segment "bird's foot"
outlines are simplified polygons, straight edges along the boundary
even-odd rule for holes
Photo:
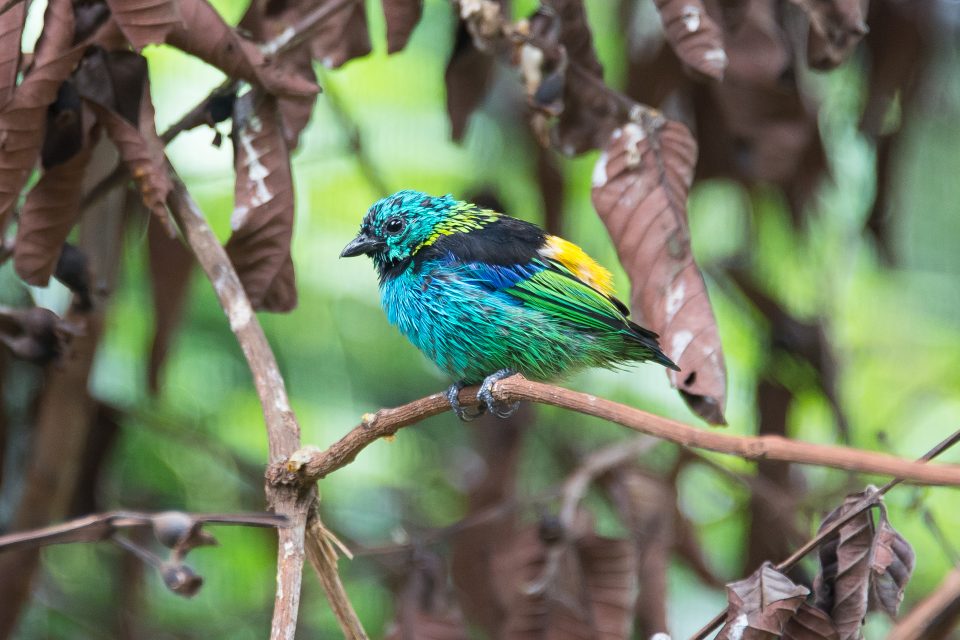
[[[486,408],[482,403],[476,409],[469,411],[461,406],[458,397],[460,392],[466,385],[462,380],[450,385],[447,391],[447,397],[452,409],[459,419],[466,422],[474,420],[482,415]]]
[[[498,402],[493,398],[492,389],[494,383],[514,375],[518,372],[511,369],[501,369],[486,377],[481,386],[477,396],[481,407],[486,407],[495,416],[499,418],[509,418],[516,412],[520,405],[520,401],[507,405]]]

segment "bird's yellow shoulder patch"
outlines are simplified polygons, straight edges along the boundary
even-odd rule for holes
[[[608,296],[614,295],[611,273],[593,259],[580,247],[558,236],[548,235],[545,244],[540,250],[540,254],[561,264],[572,272],[584,282]]]

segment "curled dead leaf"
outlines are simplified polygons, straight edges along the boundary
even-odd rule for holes
[[[0,165],[0,223],[8,216],[37,160],[42,144],[47,107],[56,100],[62,82],[70,75],[82,54],[82,48],[73,46],[74,30],[74,17],[71,0],[49,0],[44,16],[44,24],[31,68],[0,113],[0,153],[5,161]]]
[[[401,51],[406,45],[414,29],[421,18],[423,7],[423,0],[381,0],[387,28],[387,42],[389,54]]]
[[[478,50],[474,45],[472,38],[464,22],[458,22],[454,43],[445,71],[446,107],[451,126],[451,137],[456,141],[461,141],[465,134],[469,118],[482,102],[487,93],[493,74],[494,65],[491,57]]]
[[[655,0],[663,25],[667,40],[687,69],[698,75],[722,81],[728,60],[723,45],[723,36],[719,26],[707,12],[705,5],[701,0]]]
[[[814,583],[817,607],[829,613],[837,627],[840,640],[854,640],[860,638],[862,621],[868,610],[882,610],[892,616],[896,614],[913,569],[915,558],[909,543],[890,525],[884,505],[881,500],[878,504],[879,518],[875,526],[871,509],[864,510],[821,545],[819,552],[821,570]],[[822,530],[848,513],[877,491],[875,487],[868,487],[865,491],[848,495],[842,505],[826,516],[821,525]]]
[[[190,277],[195,264],[192,252],[185,247],[179,238],[172,238],[161,231],[157,225],[149,225],[147,233],[148,237],[148,262],[154,314],[152,339],[147,372],[148,388],[152,394],[158,394],[163,366],[181,318],[189,290]]]
[[[557,535],[552,527],[530,527],[518,533],[512,542],[493,558],[494,585],[506,613],[500,637],[510,640],[524,640],[554,636],[580,640],[618,640],[629,636],[638,591],[635,547],[631,540],[605,538],[592,533],[570,540]],[[549,547],[557,544],[565,545],[556,574],[541,589],[531,590],[531,581],[540,579]]]
[[[0,14],[0,110],[4,107],[11,98],[16,85],[17,75],[19,71],[21,56],[21,37],[26,16],[27,2],[19,2]]]
[[[41,307],[21,308],[0,307],[0,342],[7,346],[15,357],[40,365],[46,365],[62,357],[71,338],[81,333],[80,327],[63,320],[50,310]]]
[[[406,576],[395,591],[395,612],[393,621],[387,626],[386,640],[467,640],[468,634],[465,620],[459,607],[452,600],[448,586],[447,573],[442,558],[434,553],[419,550],[414,555],[410,566],[406,567]]]
[[[360,0],[353,0],[348,8],[342,9],[328,18],[319,28],[311,41],[312,56],[328,68],[337,68],[354,58],[368,54],[371,49],[364,2]],[[328,4],[335,0],[322,0]]]
[[[915,555],[911,546],[902,535],[893,528],[889,521],[886,507],[881,502],[879,519],[873,544],[870,566],[871,573],[870,610],[881,610],[892,617],[896,616],[915,565]]]
[[[593,204],[615,243],[619,258],[631,280],[631,306],[639,323],[658,332],[665,352],[681,369],[668,372],[671,382],[694,411],[712,424],[723,424],[726,393],[726,371],[716,323],[702,276],[691,252],[686,209],[686,202],[697,154],[697,145],[687,129],[654,111],[637,109],[635,120],[614,131],[595,167],[592,194]]]
[[[807,54],[809,64],[814,68],[822,70],[833,69],[847,59],[868,30],[865,20],[866,16],[868,0],[791,0],[806,12],[810,21]]]
[[[172,187],[167,167],[164,146],[156,131],[154,110],[151,98],[146,63],[142,56],[129,52],[101,52],[85,56],[77,73],[78,84],[83,97],[91,106],[107,135],[116,145],[122,159],[139,188],[143,201],[172,238],[176,233],[165,204],[167,196]]]
[[[236,177],[234,210],[231,222],[233,232],[227,243],[226,248],[254,308],[272,311],[288,311],[296,306],[297,298],[290,248],[293,226],[294,200],[289,153],[280,125],[276,98],[255,89],[237,99],[235,104],[233,140]]]
[[[81,213],[80,204],[83,180],[95,140],[88,140],[80,151],[68,160],[45,170],[36,185],[28,192],[21,212],[14,249],[14,266],[17,273],[27,283],[37,286],[46,286],[58,263],[63,245]],[[88,112],[87,119],[93,119]]]
[[[787,624],[804,602],[809,590],[792,582],[789,578],[775,569],[771,563],[766,562],[748,578],[727,585],[728,607],[726,622],[717,636],[717,640],[771,640],[781,636]]]
[[[256,44],[242,37],[225,23],[217,11],[205,0],[180,0],[179,7],[182,20],[171,29],[167,37],[167,43],[195,56],[222,70],[226,75],[253,83],[274,94],[306,96],[316,94],[319,90],[316,84],[306,79],[301,75],[291,73],[264,55]]]
[[[783,629],[782,640],[839,640],[839,635],[835,626],[829,616],[818,608],[804,602]]]
[[[138,51],[148,44],[152,44],[165,42],[168,35],[173,28],[181,23],[178,7],[178,3],[174,0],[106,0],[107,4],[114,19],[124,35],[134,47]]]
[[[237,27],[259,42],[267,42],[280,37],[302,18],[305,11],[314,7],[310,4],[300,3],[289,0],[266,2],[252,2]],[[310,120],[317,96],[318,94],[278,96],[278,105],[284,137],[291,150],[297,147],[300,134]],[[317,79],[313,67],[313,58],[310,41],[305,41],[291,49],[273,55],[273,63],[288,74],[301,77],[304,81],[315,85]],[[224,120],[232,114],[234,91],[231,95],[230,110],[221,110]],[[211,111],[211,119],[217,121],[215,116]]]

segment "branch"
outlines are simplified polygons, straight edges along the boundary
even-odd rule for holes
[[[528,381],[519,375],[494,383],[493,396],[500,402],[529,401],[560,407],[613,422],[636,431],[684,446],[709,450],[752,460],[770,459],[894,477],[917,484],[960,486],[960,465],[932,465],[900,458],[887,454],[844,447],[801,442],[775,436],[739,436],[704,430],[605,399],[547,384]],[[379,438],[392,435],[402,428],[447,411],[449,406],[444,393],[437,393],[396,408],[381,409],[374,414],[366,414],[360,424],[324,452],[309,446],[268,470],[268,477],[279,483],[313,482],[352,462],[360,451]],[[460,401],[464,406],[477,404],[475,386],[461,391]]]
[[[173,547],[187,536],[195,536],[200,527],[207,523],[265,527],[285,527],[289,523],[285,516],[267,513],[233,514],[194,514],[172,511],[156,513],[129,511],[112,511],[101,514],[97,514],[42,528],[0,536],[0,552],[57,544],[80,542],[94,542],[108,539],[119,530],[132,528],[151,527],[157,539],[168,546]]]
[[[191,197],[171,165],[170,170],[174,185],[168,197],[168,205],[173,216],[211,283],[250,368],[263,411],[267,430],[270,461],[282,460],[294,453],[300,445],[300,428],[290,406],[283,379],[275,358],[233,266],[195,201]],[[314,486],[281,486],[267,483],[267,499],[271,509],[290,518],[291,527],[279,531],[278,550],[277,587],[271,633],[272,640],[294,640],[302,581],[302,570],[305,554],[304,538],[307,516],[317,499]],[[345,612],[335,609],[338,620],[349,638],[366,638],[356,614],[351,617]],[[323,582],[331,602],[347,598],[336,575]],[[336,571],[335,565],[314,565],[321,575]],[[351,635],[352,629],[360,629],[360,635]]]

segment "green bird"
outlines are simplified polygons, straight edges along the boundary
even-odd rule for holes
[[[587,367],[617,368],[629,362],[653,361],[679,371],[659,347],[657,334],[629,320],[629,309],[613,295],[610,273],[577,246],[530,223],[447,196],[438,197],[406,189],[376,202],[364,217],[359,234],[342,250],[341,257],[370,255],[379,276],[381,304],[390,322],[427,356],[456,381],[447,391],[451,406],[462,420],[473,419],[487,408],[498,417],[509,417],[518,405],[503,407],[496,404],[491,391],[493,383],[518,372],[533,380],[551,380]],[[459,405],[458,394],[464,386],[479,383],[480,412],[469,414]]]

